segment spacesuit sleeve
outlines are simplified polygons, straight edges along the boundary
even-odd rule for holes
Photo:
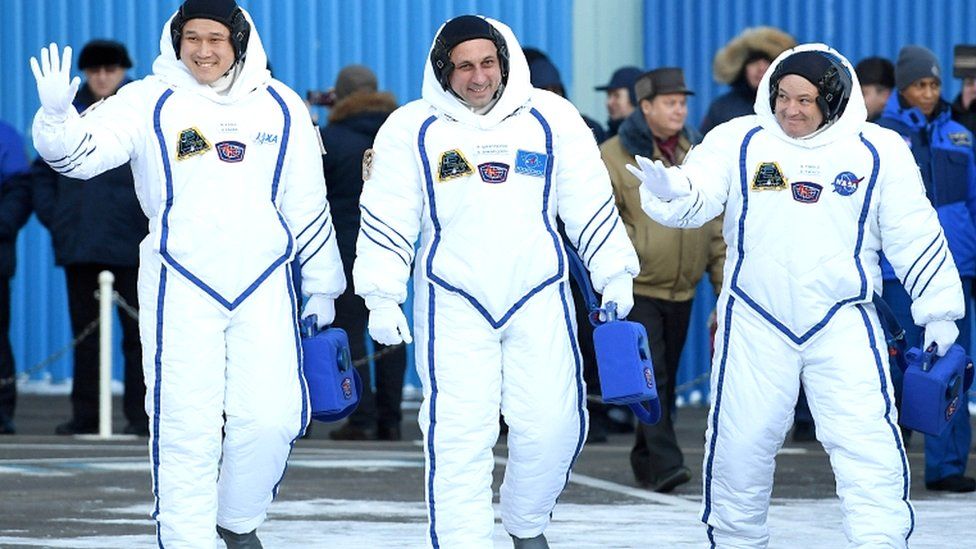
[[[59,174],[78,179],[88,179],[126,163],[135,157],[144,139],[144,128],[149,127],[145,121],[151,119],[150,105],[138,95],[148,93],[138,81],[123,87],[117,94],[91,106],[81,115],[72,109],[63,117],[54,117],[39,109],[34,118],[32,128],[34,144],[41,158]]]
[[[319,140],[308,111],[304,104],[297,100],[289,102],[293,122],[288,152],[281,177],[284,186],[279,209],[295,235],[296,257],[301,267],[302,293],[307,296],[321,294],[331,298],[337,297],[345,291],[346,283],[332,222],[331,211],[327,200]]]
[[[698,228],[718,216],[724,211],[730,187],[737,172],[735,164],[740,139],[735,125],[723,124],[709,132],[703,141],[689,152],[681,166],[667,168],[670,178],[688,180],[691,191],[689,195],[667,202],[661,200],[654,196],[642,185],[640,189],[642,208],[653,219],[663,225],[675,228]]]
[[[554,154],[556,158],[554,178],[559,216],[563,221],[567,235],[589,271],[594,289],[601,293],[609,280],[625,273],[631,277],[639,274],[639,264],[635,250],[618,213],[608,173],[592,133],[578,114],[563,116]]]
[[[364,298],[368,307],[379,300],[389,299],[401,304],[406,300],[408,282],[423,211],[423,198],[420,171],[414,150],[420,124],[410,124],[410,118],[401,110],[393,113],[379,130],[372,149],[364,160],[364,184],[360,202],[361,222],[353,273],[355,292]]]
[[[957,320],[964,315],[963,295],[959,275],[936,213],[926,196],[921,175],[910,150],[900,138],[892,134],[891,139],[879,140],[880,164],[878,188],[879,196],[878,213],[883,252],[912,300],[912,314],[916,324],[922,326],[936,320]]]

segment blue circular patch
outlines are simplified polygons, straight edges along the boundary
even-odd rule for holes
[[[851,172],[842,172],[836,176],[833,182],[833,190],[843,196],[849,196],[853,194],[857,191],[859,184],[864,178],[859,178]]]

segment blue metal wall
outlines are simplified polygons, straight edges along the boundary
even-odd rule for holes
[[[838,50],[854,63],[867,56],[878,55],[894,60],[903,45],[918,44],[932,49],[941,61],[946,78],[943,83],[943,96],[952,99],[959,92],[960,82],[951,78],[952,48],[957,43],[976,43],[976,3],[972,0],[779,0],[644,0],[645,67],[678,66],[684,69],[688,85],[697,93],[689,102],[689,122],[697,126],[713,98],[728,90],[712,79],[712,60],[716,51],[745,28],[760,25],[776,26],[792,34],[800,42],[824,42]],[[711,347],[706,324],[715,302],[708,281],[701,284],[693,310],[692,321],[678,378],[679,385],[697,379],[682,395],[686,398],[707,394],[707,379],[702,379],[702,374],[707,371]]]
[[[613,36],[613,20],[573,21],[573,13],[581,7],[601,9],[598,0],[240,0],[253,14],[269,54],[275,75],[298,91],[327,88],[343,64],[363,63],[376,69],[381,87],[392,91],[402,103],[419,95],[422,66],[432,36],[440,22],[460,13],[481,13],[501,19],[511,26],[524,44],[546,50],[560,69],[566,89],[573,89],[573,42],[586,43],[588,35]],[[854,60],[873,54],[894,57],[902,44],[917,43],[933,48],[948,69],[953,43],[976,43],[976,3],[972,0],[696,0],[643,0],[643,10],[634,8],[633,18],[643,18],[645,67],[672,65],[685,67],[688,83],[699,93],[690,102],[690,121],[699,122],[710,100],[725,90],[711,79],[711,63],[714,52],[745,27],[763,24],[779,26],[803,41],[826,41]],[[134,78],[146,75],[157,52],[161,26],[180,2],[173,0],[0,0],[4,15],[0,20],[0,65],[5,69],[0,90],[0,116],[26,134],[38,103],[27,59],[51,40],[79,47],[90,38],[109,37],[126,43],[135,62]],[[70,340],[62,271],[54,268],[47,232],[32,220],[19,237],[19,268],[13,284],[12,337],[19,369],[33,365]],[[710,290],[704,287],[696,304],[680,382],[706,371],[709,346],[705,322],[711,309]],[[56,380],[69,374],[69,360],[63,359],[47,369]],[[958,92],[958,83],[947,79],[944,89],[948,96]],[[596,69],[607,76],[620,63]],[[614,48],[613,40],[592,47]]]
[[[239,0],[251,13],[268,52],[275,76],[303,95],[306,90],[329,88],[341,67],[352,62],[368,65],[376,71],[381,87],[394,93],[402,103],[419,97],[423,64],[434,34],[442,22],[462,13],[478,13],[495,17],[511,26],[523,44],[545,50],[560,68],[567,87],[572,84],[572,0],[410,0]],[[4,15],[0,20],[0,65],[5,69],[0,90],[0,116],[28,136],[31,117],[39,105],[27,59],[50,41],[72,45],[77,50],[91,38],[112,38],[127,44],[135,65],[130,75],[137,78],[149,73],[158,48],[162,25],[181,2],[174,0],[0,0]],[[19,236],[19,265],[13,286],[11,335],[18,371],[34,365],[71,340],[62,272],[54,268],[49,236],[34,218]],[[55,381],[70,375],[70,355],[44,369]]]

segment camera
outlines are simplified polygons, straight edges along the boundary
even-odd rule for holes
[[[306,98],[309,104],[313,105],[330,107],[334,105],[336,101],[336,94],[334,88],[326,91],[312,90],[307,91]]]

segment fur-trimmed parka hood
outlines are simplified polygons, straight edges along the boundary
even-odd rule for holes
[[[784,51],[797,45],[796,40],[790,35],[777,28],[768,26],[746,28],[716,53],[713,62],[713,75],[715,80],[721,83],[731,84],[738,79],[747,61],[753,52],[764,54],[772,61]]]
[[[328,117],[328,122],[338,122],[354,115],[366,112],[373,112],[389,114],[396,110],[397,106],[395,98],[391,93],[383,92],[361,91],[352,94],[337,102],[331,110]]]

